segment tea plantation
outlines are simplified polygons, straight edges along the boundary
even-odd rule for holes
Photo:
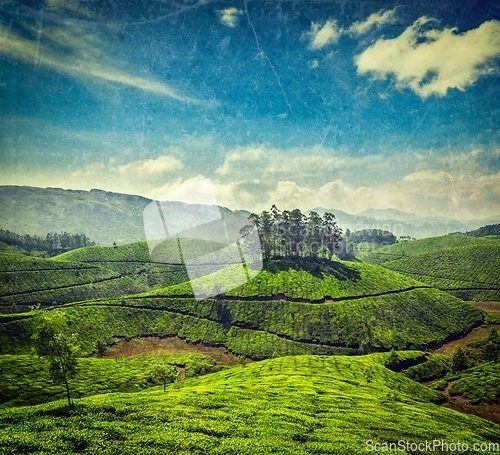
[[[393,442],[404,439],[411,443],[433,440],[467,443],[472,450],[474,444],[482,444],[485,454],[494,454],[500,440],[500,426],[482,419],[440,407],[436,403],[443,399],[440,394],[384,367],[373,356],[347,357],[294,356],[263,361],[172,384],[165,393],[159,388],[138,393],[98,395],[77,400],[73,409],[68,409],[62,401],[36,406],[0,409],[0,449],[3,454],[37,453],[140,454],[298,454],[364,454],[369,444]]]

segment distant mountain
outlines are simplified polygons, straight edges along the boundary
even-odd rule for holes
[[[476,229],[482,226],[500,221],[500,216],[483,220],[464,220],[464,221],[442,218],[424,217],[395,209],[369,209],[355,215],[350,214],[341,210],[333,209],[326,209],[322,207],[317,207],[309,211],[314,211],[322,215],[326,212],[335,213],[339,226],[344,230],[349,229],[353,231],[364,229],[378,229],[387,230],[398,236],[408,236],[418,238],[422,238],[445,235],[449,233],[458,232],[464,232]]]
[[[143,220],[143,210],[152,200],[144,197],[110,192],[94,189],[89,191],[77,190],[65,190],[57,188],[42,188],[19,186],[0,186],[0,229],[6,229],[17,233],[44,236],[50,232],[66,232],[74,234],[83,233],[99,245],[110,245],[114,242],[123,243],[145,239]],[[434,218],[426,218],[392,209],[386,210],[371,210],[355,215],[340,210],[319,208],[312,209],[322,215],[327,211],[335,214],[340,227],[345,230],[378,229],[387,230],[398,236],[404,235],[419,238],[442,235],[456,231],[464,232],[473,230],[486,225],[500,222],[500,215],[497,219],[462,221]],[[179,220],[181,226],[195,226],[201,220],[210,219],[212,209],[208,206],[199,204],[186,204],[179,202],[162,202],[164,212],[171,214],[170,218]],[[231,218],[248,216],[249,212],[242,210],[232,212],[227,208],[219,207],[222,214],[231,214]]]
[[[139,196],[108,192],[95,189],[89,191],[15,186],[0,186],[0,228],[18,233],[43,236],[50,232],[83,233],[98,244],[110,246],[113,242],[122,243],[145,239],[143,216],[144,209],[153,200]],[[162,202],[163,210],[172,213],[172,218],[180,221],[183,226],[195,226],[200,219],[206,219],[211,210],[209,206],[176,202]],[[229,213],[228,209],[220,207],[222,213]],[[238,211],[238,215],[246,212]],[[182,210],[188,206],[189,210]]]
[[[425,218],[411,213],[398,210],[398,209],[391,208],[389,209],[369,209],[358,213],[357,215],[360,216],[371,218],[379,220],[394,220],[404,222],[410,222],[421,223],[425,220],[436,220],[431,218]]]

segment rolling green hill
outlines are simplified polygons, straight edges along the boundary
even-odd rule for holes
[[[184,267],[166,264],[156,264],[146,261],[146,255],[143,261],[136,260],[140,247],[134,245],[120,248],[103,248],[107,252],[112,249],[116,259],[108,262],[99,260],[84,262],[71,261],[71,254],[65,259],[60,257],[48,259],[37,258],[16,254],[0,253],[0,312],[13,312],[26,311],[32,306],[41,305],[46,307],[106,297],[117,297],[123,295],[137,293],[184,281],[188,278]],[[94,247],[88,247],[75,251],[75,256],[82,255],[90,256],[95,252]],[[134,252],[129,261],[125,260],[127,252]]]
[[[331,261],[319,259],[301,259],[295,261],[289,260],[273,260],[266,263],[264,269],[254,278],[249,280],[244,284],[224,293],[224,297],[231,297],[254,298],[263,300],[274,297],[294,299],[310,302],[319,302],[352,298],[373,296],[425,287],[423,283],[403,275],[369,264],[341,261]],[[208,292],[217,284],[227,280],[227,287],[231,285],[231,274],[224,270],[224,273],[216,273],[197,279],[198,287],[205,288]],[[191,287],[188,281],[166,288],[153,291],[147,295],[160,296],[166,296],[187,295],[191,294]],[[240,270],[235,269],[235,275]]]
[[[288,261],[269,261],[262,272],[245,284],[214,299],[194,300],[184,267],[174,265],[147,262],[146,244],[142,242],[116,247],[88,247],[66,253],[50,260],[4,255],[5,267],[14,278],[5,285],[2,298],[4,311],[11,310],[13,304],[22,309],[36,302],[48,307],[63,305],[71,330],[77,334],[86,353],[91,352],[98,338],[110,343],[117,337],[135,337],[143,335],[178,336],[189,341],[224,346],[235,353],[256,359],[262,359],[280,355],[349,353],[361,351],[418,348],[434,345],[464,334],[483,321],[482,313],[468,304],[411,278],[376,265],[342,261],[312,260]],[[23,319],[6,319],[0,326],[0,352],[7,354],[27,352],[24,347],[31,333],[30,317]],[[210,290],[221,278],[214,274],[199,278]],[[198,251],[198,245],[193,241],[191,252]],[[231,280],[231,275],[225,272],[225,279]]]
[[[448,378],[451,383],[449,391],[450,395],[459,395],[465,397],[473,404],[484,403],[495,403],[500,404],[500,363],[483,363],[467,370],[459,375]]]
[[[159,297],[149,296],[102,300],[64,307],[68,325],[78,336],[78,340],[86,352],[91,352],[97,339],[110,343],[117,337],[135,337],[143,335],[178,336],[189,341],[224,346],[234,353],[257,359],[283,355],[310,353],[322,354],[347,353],[358,351],[419,348],[441,343],[450,338],[463,335],[482,322],[482,313],[465,302],[434,289],[417,289],[399,293],[318,304],[277,300],[206,299]],[[0,324],[0,353],[23,353],[31,332],[31,316],[22,319],[6,320]]]
[[[126,359],[84,358],[78,359],[78,368],[76,376],[71,379],[71,389],[72,397],[79,398],[85,396],[115,392],[136,392],[158,384],[151,378],[150,369],[160,362],[169,365],[175,370],[176,366],[185,368],[185,378],[216,371],[220,369],[212,358],[199,354],[180,354],[172,355],[138,356]],[[32,405],[65,398],[64,388],[53,384],[49,378],[45,361],[35,356],[27,355],[2,355],[0,359],[0,406],[19,406]]]
[[[112,247],[93,246],[72,250],[54,257],[55,260],[85,262],[105,264],[120,262],[137,262],[148,263],[152,261],[146,240]],[[220,251],[220,256],[216,258],[223,262],[227,262],[228,258],[224,256],[222,249],[227,245],[219,243],[214,241],[202,240],[194,238],[182,238],[182,255],[185,262],[210,253]],[[179,247],[177,242],[177,238],[168,238],[160,242],[154,250],[155,257],[158,257],[162,259],[160,263],[178,263],[178,261],[172,262],[170,258],[177,258],[179,255]]]
[[[404,273],[429,285],[441,289],[465,300],[500,300],[500,237],[494,236],[476,238],[464,235],[451,235],[447,236],[399,243],[388,247],[381,248],[365,256],[363,260],[379,264],[389,269]]]
[[[65,407],[62,401],[30,407],[0,409],[0,446],[5,454],[14,454],[39,452],[48,453],[144,454],[159,453],[198,454],[311,454],[332,453],[341,454],[364,453],[370,444],[394,442],[403,439],[413,443],[429,440],[459,441],[469,444],[485,444],[483,453],[492,454],[495,446],[487,444],[500,443],[500,426],[477,417],[463,414],[436,405],[442,396],[400,374],[390,371],[371,356],[357,357],[335,357],[295,356],[263,361],[172,384],[165,393],[159,388],[138,393],[100,395],[79,399],[72,410]]]

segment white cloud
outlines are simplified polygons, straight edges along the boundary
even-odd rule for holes
[[[89,190],[95,188],[156,198],[185,184],[195,182],[208,177],[212,178],[219,203],[233,209],[245,209],[258,212],[268,208],[274,203],[281,209],[301,208],[305,210],[320,206],[356,213],[369,208],[394,208],[426,216],[440,216],[465,219],[494,217],[500,215],[500,193],[499,150],[472,150],[468,152],[441,153],[435,149],[432,153],[413,153],[406,151],[389,156],[384,154],[350,157],[340,151],[317,146],[310,149],[298,148],[282,149],[265,145],[235,148],[227,152],[225,159],[215,174],[190,170],[187,161],[183,164],[177,157],[181,157],[184,149],[171,147],[163,151],[157,158],[138,160],[125,163],[112,160],[79,167],[35,171],[32,166],[4,168],[0,174],[0,184],[58,187]]]
[[[459,34],[455,28],[424,30],[434,20],[426,17],[421,17],[410,26],[398,37],[391,39],[380,39],[355,58],[358,74],[372,74],[374,78],[382,80],[393,74],[397,87],[410,89],[424,99],[432,95],[445,96],[448,90],[453,88],[463,91],[481,76],[492,72],[492,67],[488,65],[492,59],[500,55],[500,21],[494,20],[485,22],[475,29]]]
[[[6,28],[2,32],[0,54],[27,64],[43,67],[66,75],[78,80],[115,84],[128,87],[189,103],[200,103],[200,101],[183,94],[168,84],[149,78],[133,74],[123,69],[125,63],[113,60],[105,54],[106,45],[100,42],[96,35],[74,26],[66,26],[62,28],[45,27],[40,41],[27,39]],[[60,52],[60,47],[64,47],[64,53]]]
[[[381,11],[371,14],[366,20],[354,22],[347,30],[347,32],[356,35],[360,35],[366,33],[372,29],[376,27],[380,27],[383,25],[391,23],[395,23],[397,20],[395,16],[396,8],[392,9],[394,10]]]
[[[397,174],[393,168],[395,163],[382,154],[359,157],[349,157],[340,151],[323,147],[319,145],[306,148],[280,148],[261,145],[257,147],[240,147],[228,152],[224,161],[215,172],[222,180],[258,180],[263,181],[292,180],[300,183],[314,180],[317,184],[338,178],[342,178],[352,181],[358,181],[366,179],[374,180],[386,180],[388,175],[392,175],[397,179]],[[398,163],[398,168],[404,168],[406,162],[411,156],[407,158],[401,158]],[[362,168],[364,173],[359,173]]]
[[[243,11],[238,9],[234,7],[230,7],[219,11],[220,17],[221,22],[225,25],[233,28],[237,25],[239,18],[240,15],[243,14]]]
[[[356,22],[346,29],[338,26],[336,20],[328,20],[322,25],[318,23],[312,23],[309,31],[305,32],[301,38],[309,40],[309,47],[313,50],[317,50],[331,44],[335,44],[343,34],[358,35],[366,33],[371,29],[388,23],[392,23],[396,22],[395,14],[396,8],[392,10],[384,11],[382,10],[369,16],[366,20]]]
[[[309,39],[310,43],[309,45],[311,49],[316,50],[320,49],[330,44],[336,43],[340,37],[342,33],[342,29],[337,26],[337,22],[334,20],[327,20],[323,26],[317,23],[312,23],[310,30],[308,32],[304,33],[303,38]]]
[[[176,157],[169,155],[162,155],[155,159],[147,159],[135,161],[118,167],[118,172],[123,175],[132,175],[145,177],[152,176],[163,175],[163,174],[175,171],[180,170],[184,167],[182,162]]]
[[[258,161],[264,156],[264,149],[260,147],[251,147],[242,151],[238,151],[227,154],[224,163],[215,172],[221,175],[226,175],[233,174],[242,170],[243,169],[248,168],[248,163],[257,163],[257,167],[259,165]]]

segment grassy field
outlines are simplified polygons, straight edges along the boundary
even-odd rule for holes
[[[40,453],[140,454],[174,453],[179,454],[318,454],[325,453],[346,454],[367,452],[367,440],[376,443],[393,442],[403,438],[411,442],[430,440],[487,444],[500,443],[500,427],[477,417],[458,413],[435,405],[442,398],[440,394],[382,366],[378,360],[371,357],[335,357],[297,356],[263,361],[172,384],[165,393],[159,388],[138,393],[100,395],[77,400],[75,408],[69,411],[62,401],[31,407],[0,409],[0,445],[3,454]],[[486,450],[487,455],[495,452]]]
[[[473,237],[463,234],[452,234],[443,236],[426,238],[410,241],[401,241],[393,245],[373,247],[371,252],[364,252],[363,261],[374,263],[382,263],[388,261],[399,259],[403,257],[429,253],[438,252],[451,248],[486,245],[498,246],[499,236]]]
[[[476,238],[463,235],[450,235],[441,237],[402,242],[386,247],[382,247],[364,256],[364,260],[381,265],[389,269],[408,275],[429,285],[448,292],[462,299],[482,301],[493,300],[500,300],[500,237],[494,236]]]
[[[0,252],[0,300],[3,311],[0,321],[0,454],[44,453],[145,454],[365,453],[367,440],[393,442],[403,438],[415,442],[426,439],[500,443],[500,426],[438,406],[445,396],[417,382],[443,380],[445,393],[463,400],[496,403],[498,368],[494,365],[480,365],[455,376],[450,375],[450,359],[447,355],[408,350],[432,347],[463,336],[485,321],[482,312],[468,303],[435,288],[436,284],[401,264],[419,257],[430,268],[431,255],[440,255],[434,266],[455,261],[458,249],[464,262],[484,264],[466,274],[462,266],[445,279],[463,284],[465,276],[493,287],[497,272],[488,268],[495,260],[497,239],[471,239],[482,243],[457,246],[463,236],[451,236],[422,245],[417,242],[404,242],[418,254],[376,264],[326,260],[268,261],[260,275],[218,297],[195,300],[184,266],[151,262],[146,242],[108,247],[86,247],[47,260]],[[64,406],[64,387],[51,385],[43,361],[31,355],[30,340],[35,311],[25,311],[35,304],[64,313],[68,333],[74,333],[81,348],[78,374],[70,383],[77,404],[72,410]],[[197,353],[142,355],[125,359],[84,357],[95,354],[97,340],[106,344],[111,352],[137,351],[144,348],[144,339],[174,337],[186,347],[197,344],[222,351],[233,368],[211,373],[222,368],[211,357]],[[166,394],[154,384],[149,370],[160,360],[188,378],[168,386]],[[331,356],[388,350],[399,349],[397,363],[386,369],[389,351],[363,356]],[[177,244],[165,242],[160,253],[168,258]],[[199,279],[209,292],[214,284],[214,275]],[[199,252],[199,245],[193,242],[185,249],[188,256]],[[205,242],[205,252],[215,251],[221,245]],[[242,366],[233,366],[246,358],[258,361]],[[400,262],[400,273],[388,267]]]
[[[1,301],[4,311],[22,311],[37,303],[47,307],[64,306],[71,331],[77,333],[85,353],[92,353],[97,338],[110,343],[117,338],[132,338],[146,335],[177,336],[187,341],[225,347],[238,355],[259,359],[294,354],[323,354],[369,352],[373,350],[414,349],[441,343],[452,337],[462,336],[483,321],[482,313],[468,304],[406,276],[376,265],[352,262],[319,260],[269,261],[262,272],[245,284],[215,299],[195,300],[183,266],[150,262],[146,242],[113,247],[86,247],[63,254],[48,260],[9,254],[0,255],[4,269]],[[0,319],[0,354],[26,353],[26,345],[31,332],[30,318],[16,319]],[[188,254],[194,254],[199,244],[193,240],[188,246]],[[199,279],[207,281],[208,291],[213,285],[213,275]],[[165,248],[177,246],[167,242]],[[209,241],[208,249],[216,247]]]
[[[182,354],[176,355],[138,356],[124,359],[88,358],[79,358],[77,375],[70,380],[72,397],[79,398],[85,396],[115,392],[135,392],[158,384],[151,377],[150,370],[158,363],[170,364],[175,371],[175,366],[185,368],[185,378],[216,371],[220,369],[211,357],[198,354]],[[45,361],[35,356],[25,355],[18,356],[2,355],[0,359],[0,406],[17,406],[32,405],[65,398],[65,392],[64,387],[54,385],[49,378]]]

